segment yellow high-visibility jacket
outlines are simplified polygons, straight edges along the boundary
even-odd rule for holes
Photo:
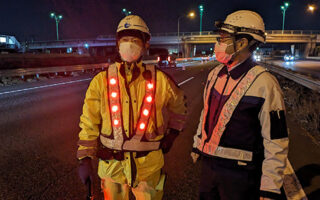
[[[87,90],[83,108],[83,113],[80,118],[80,125],[81,129],[79,136],[77,158],[81,159],[85,157],[94,157],[98,147],[99,136],[112,136],[112,126],[108,101],[107,81],[106,70],[96,75],[91,82]],[[155,107],[156,111],[152,109],[147,127],[146,128],[145,137],[149,141],[160,141],[164,136],[168,127],[180,131],[184,128],[187,112],[184,93],[165,73],[157,69],[156,72],[156,82]],[[140,62],[131,66],[129,71],[123,63],[115,63],[118,69],[118,74],[120,91],[121,107],[123,122],[123,133],[128,137],[133,135],[140,113],[141,106],[145,93],[145,80],[144,76],[145,66],[142,62]],[[113,160],[106,161],[100,160],[98,173],[101,178],[111,177],[114,181],[121,183],[131,182],[132,173],[130,172],[131,168],[130,157],[135,160],[135,164],[137,169],[137,179],[149,176],[156,171],[162,169],[164,162],[161,149],[149,153],[148,155],[140,158],[135,158],[135,153],[125,152],[125,160],[121,161]],[[119,167],[123,167],[125,171],[126,177],[118,174]]]

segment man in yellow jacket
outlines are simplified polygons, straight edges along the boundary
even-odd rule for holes
[[[103,190],[105,199],[128,200],[130,189],[138,200],[150,199],[154,200],[162,199],[165,176],[161,171],[164,164],[164,158],[163,153],[167,153],[170,149],[174,140],[183,129],[185,124],[187,110],[185,105],[185,97],[182,90],[163,72],[151,65],[146,65],[140,60],[149,47],[150,34],[147,25],[139,16],[129,15],[120,21],[116,35],[119,57],[114,64],[110,65],[107,70],[100,73],[93,78],[87,91],[80,120],[81,131],[79,137],[77,157],[80,161],[79,176],[84,184],[91,178],[93,173],[91,161],[95,156],[99,158],[98,174],[101,179],[101,186]]]

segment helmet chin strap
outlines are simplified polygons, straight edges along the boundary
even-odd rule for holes
[[[238,55],[240,51],[237,51],[236,42],[234,34],[232,38],[233,42],[234,52],[231,58],[228,62],[227,65],[231,65],[234,61],[234,58]]]
[[[141,61],[143,56],[142,55],[136,60],[131,62],[123,61],[123,62],[128,65],[131,64],[135,64],[133,63],[137,64]]]
[[[230,60],[228,61],[227,65],[231,65],[234,61],[235,57],[240,54],[243,50],[248,49],[256,43],[256,42],[255,40],[251,40],[245,48],[241,50],[236,50],[236,44],[235,37],[233,37],[234,51],[235,52],[232,56]]]

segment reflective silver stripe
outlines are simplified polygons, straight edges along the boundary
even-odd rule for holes
[[[209,82],[207,82],[206,89],[203,95],[204,102],[203,117],[201,133],[202,135],[201,140],[202,141],[198,144],[202,146],[198,146],[198,147],[201,152],[204,144],[204,142],[207,138],[207,135],[205,131],[205,124],[209,108],[209,94],[216,80],[212,80],[213,78],[216,79],[220,70],[222,69],[224,65],[219,65],[213,70],[215,71],[210,72],[209,76],[208,78]]]
[[[93,149],[89,148],[91,149],[86,149],[78,150],[77,153],[77,157],[78,159],[89,156],[90,157],[95,157],[96,155],[96,149]]]
[[[119,140],[114,139],[110,139],[101,134],[100,136],[100,140],[102,144],[106,147],[110,149],[118,150],[122,150],[122,146],[123,142]]]
[[[105,137],[100,136],[100,140],[103,145],[111,149],[120,150],[121,150],[123,142],[123,133],[122,126],[121,107],[120,94],[119,83],[117,66],[114,64],[108,67],[108,78],[107,76],[108,81],[107,83],[108,87],[108,95],[109,103],[109,107],[112,108],[112,106],[117,105],[119,110],[116,112],[112,112],[112,109],[108,111],[111,112],[111,124],[112,126],[114,139],[110,139]],[[117,97],[115,98],[111,98],[111,94],[112,92],[116,92],[117,93]],[[113,77],[116,81],[116,84],[112,85],[111,86],[110,81]],[[113,126],[114,120],[118,120],[119,124],[117,126]]]
[[[136,134],[131,140],[127,141],[126,140],[123,146],[124,151],[125,150],[134,151],[150,151],[159,150],[160,146],[160,142],[142,142],[140,138],[136,137],[135,138]]]
[[[252,161],[252,152],[244,150],[237,149],[231,148],[229,148],[218,146],[216,150],[212,155],[215,156],[228,159],[244,161]]]
[[[78,145],[84,146],[87,147],[97,147],[97,140],[96,139],[94,140],[80,140],[78,141]]]

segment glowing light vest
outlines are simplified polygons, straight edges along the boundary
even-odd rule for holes
[[[156,71],[154,66],[147,65],[145,69],[151,71],[152,76],[151,80],[146,80],[145,89],[145,94],[144,99],[140,108],[140,115],[136,126],[134,131],[135,135],[129,140],[124,140],[123,133],[123,123],[121,106],[120,93],[119,81],[118,77],[118,73],[116,65],[111,65],[108,69],[108,94],[109,106],[113,132],[114,139],[110,139],[102,136],[100,139],[103,145],[111,149],[119,150],[138,151],[145,151],[158,150],[160,145],[160,141],[156,142],[142,141],[143,136],[148,126],[150,115],[154,102],[155,92],[156,88],[155,87],[156,80],[155,75]]]

